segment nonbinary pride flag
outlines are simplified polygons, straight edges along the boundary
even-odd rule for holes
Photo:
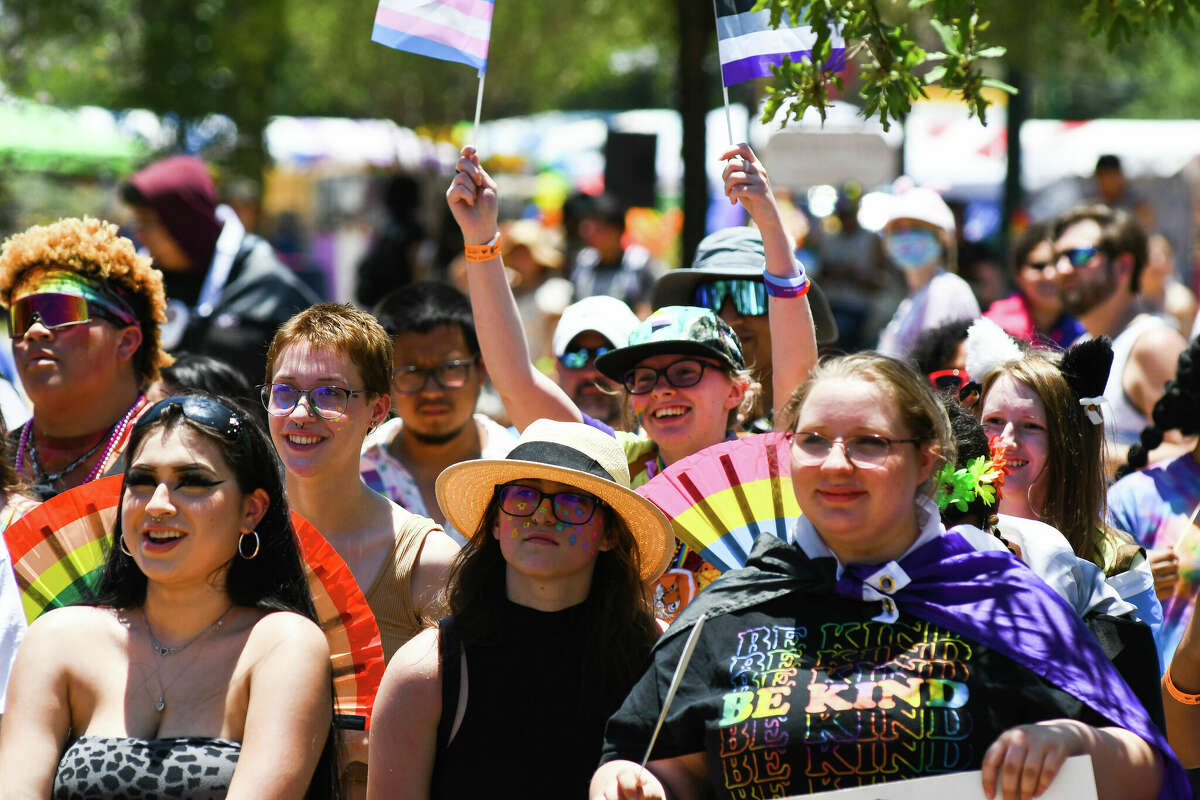
[[[726,87],[752,79],[770,76],[772,66],[780,65],[786,55],[794,62],[810,56],[817,37],[809,26],[791,27],[788,15],[784,14],[777,30],[770,27],[770,10],[752,11],[757,0],[715,0],[717,20],[719,58],[721,63],[723,83]],[[844,42],[839,34],[830,35],[835,65],[844,58]]]
[[[494,0],[380,0],[375,19],[371,40],[390,47],[434,58],[462,63],[475,67],[481,76],[486,70]]]

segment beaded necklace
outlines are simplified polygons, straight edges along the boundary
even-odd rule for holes
[[[19,441],[15,464],[16,471],[20,473],[24,463],[24,454],[28,451],[35,473],[40,477],[44,476],[46,483],[52,484],[84,462],[100,448],[98,444],[63,470],[49,475],[44,473],[37,458],[36,449],[32,441],[33,418],[24,425]],[[105,445],[100,459],[82,482],[87,484],[99,476],[114,450],[122,439],[132,418],[145,402],[145,396],[140,394],[122,418],[111,430],[108,437],[103,441]]]

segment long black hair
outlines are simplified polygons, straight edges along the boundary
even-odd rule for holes
[[[636,541],[627,526],[611,507],[600,503],[596,513],[606,514],[606,532],[612,537],[613,547],[597,554],[588,601],[591,606],[591,634],[588,638],[588,652],[581,657],[591,672],[589,683],[602,696],[613,696],[622,699],[647,667],[651,647],[659,634],[640,576],[640,560]],[[506,595],[506,564],[498,541],[493,534],[500,513],[498,496],[494,493],[479,526],[453,563],[448,579],[447,594],[452,615],[468,647],[472,642],[492,644],[504,636],[505,624],[502,612]]]
[[[258,553],[251,559],[234,556],[225,575],[224,587],[234,605],[299,613],[313,621],[317,619],[292,524],[284,490],[283,470],[268,435],[256,424],[254,414],[234,400],[217,395],[196,394],[166,399],[149,410],[132,429],[126,452],[126,478],[135,456],[150,433],[184,425],[215,442],[234,475],[243,495],[262,488],[269,497],[269,506],[256,528],[259,539]],[[121,516],[118,512],[106,566],[90,604],[124,609],[141,607],[145,601],[148,578],[120,545],[123,533]],[[335,800],[340,797],[338,756],[332,724],[306,796],[314,800]],[[191,417],[184,406],[194,400],[204,401],[209,410],[226,411],[235,423],[220,431]]]
[[[1116,471],[1117,480],[1147,465],[1149,453],[1162,444],[1164,431],[1177,429],[1185,436],[1193,436],[1200,433],[1200,414],[1196,413],[1200,406],[1200,336],[1190,342],[1188,346],[1178,357],[1175,378],[1167,382],[1163,395],[1152,408],[1151,423],[1142,430],[1138,442],[1131,446],[1126,463]]]
[[[315,621],[316,617],[291,522],[280,465],[270,441],[255,423],[253,415],[233,399],[210,395],[188,395],[204,398],[229,410],[239,421],[237,434],[231,439],[189,418],[180,403],[165,402],[160,414],[147,413],[143,418],[154,417],[150,423],[140,422],[133,427],[126,452],[128,456],[126,470],[148,435],[159,429],[170,430],[181,424],[212,440],[235,475],[240,491],[245,495],[261,488],[268,494],[269,505],[257,528],[260,544],[258,555],[252,560],[234,556],[225,577],[225,588],[235,605],[273,610],[286,610],[299,613]],[[122,521],[119,513],[113,532],[113,544],[93,603],[125,609],[141,606],[145,600],[147,579],[134,560],[119,547],[123,533]]]

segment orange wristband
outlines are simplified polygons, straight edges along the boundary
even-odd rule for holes
[[[479,245],[465,245],[465,258],[470,262],[484,262],[489,261],[501,255],[501,238],[498,231],[493,238],[487,243]]]
[[[1184,705],[1200,705],[1200,693],[1196,694],[1192,694],[1186,693],[1176,687],[1171,678],[1169,667],[1163,675],[1162,683],[1172,698]]]

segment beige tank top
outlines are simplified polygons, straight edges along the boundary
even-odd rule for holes
[[[397,532],[392,550],[373,583],[365,593],[365,597],[376,619],[380,632],[385,661],[389,661],[396,651],[425,626],[413,605],[411,583],[419,554],[428,534],[433,531],[443,531],[431,518],[409,513]],[[434,620],[446,613],[441,598],[435,608],[430,610]]]

